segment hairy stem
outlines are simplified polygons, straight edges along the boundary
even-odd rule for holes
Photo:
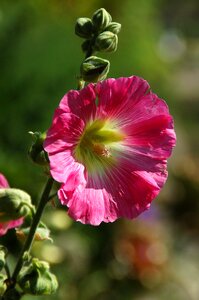
[[[49,200],[49,196],[54,180],[50,177],[47,182],[43,192],[39,203],[31,225],[30,231],[21,252],[17,263],[12,276],[11,278],[12,282],[12,287],[14,287],[15,286],[17,277],[22,267],[23,263],[23,257],[24,253],[30,251],[31,247],[37,227],[39,223],[43,212],[46,205]]]
[[[12,279],[11,278],[10,271],[7,263],[5,263],[4,267],[8,280]]]

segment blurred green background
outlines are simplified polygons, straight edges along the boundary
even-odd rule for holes
[[[145,78],[157,94],[166,100],[174,117],[178,141],[172,157],[169,161],[169,178],[162,192],[154,202],[151,209],[134,221],[119,220],[113,224],[103,224],[98,227],[86,226],[74,222],[67,217],[65,209],[48,207],[44,217],[51,230],[54,242],[35,243],[33,250],[34,255],[51,262],[53,272],[57,275],[60,285],[56,295],[37,299],[83,300],[199,300],[199,157],[198,153],[199,145],[198,133],[199,129],[199,81],[199,0],[180,1],[154,0],[125,0],[121,1],[99,0],[0,0],[0,170],[8,179],[11,186],[23,189],[31,194],[36,204],[45,181],[45,176],[40,168],[32,164],[27,155],[31,140],[28,131],[44,131],[50,126],[53,112],[63,95],[70,89],[76,88],[80,64],[84,57],[80,47],[82,40],[74,35],[74,25],[77,18],[82,16],[91,17],[94,11],[101,7],[105,8],[111,13],[113,20],[122,24],[122,30],[119,36],[119,46],[116,53],[103,56],[111,61],[111,69],[109,77],[129,76],[134,74]],[[2,240],[11,251],[10,264],[14,265],[15,256],[20,247],[13,229]],[[26,295],[23,300],[31,300],[36,298]]]

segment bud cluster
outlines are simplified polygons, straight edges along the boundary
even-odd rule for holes
[[[117,50],[118,39],[117,35],[121,29],[121,24],[116,22],[112,22],[112,17],[104,8],[100,8],[93,14],[92,19],[86,18],[87,17],[77,19],[75,27],[75,33],[80,37],[87,40],[82,44],[82,50],[87,53],[92,53],[96,51],[107,52],[113,52]]]
[[[86,39],[82,44],[82,49],[86,54],[86,59],[82,64],[80,70],[82,79],[87,82],[96,82],[102,80],[106,78],[109,71],[110,65],[109,61],[92,55],[97,51],[102,52],[114,52],[117,50],[118,40],[118,36],[117,36],[121,29],[121,24],[116,22],[112,22],[112,17],[104,8],[100,8],[93,14],[92,19],[86,18],[87,17],[77,19],[75,27],[75,33],[80,37]]]

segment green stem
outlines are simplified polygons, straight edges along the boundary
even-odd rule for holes
[[[23,247],[16,266],[11,279],[12,281],[12,287],[14,287],[15,286],[17,277],[22,267],[23,263],[23,256],[25,252],[30,251],[31,247],[37,227],[39,223],[43,212],[46,205],[49,200],[49,196],[54,180],[51,178],[49,178],[47,182],[43,192],[35,214],[33,219],[29,234],[28,235],[27,239]]]
[[[90,41],[90,43],[86,53],[85,59],[93,55],[94,55],[95,51],[96,52],[93,48],[94,43],[95,45],[95,41],[97,37],[97,35],[95,35]]]
[[[4,266],[4,267],[8,280],[12,279],[11,278],[10,271],[8,266],[6,262]]]
[[[52,200],[53,198],[57,196],[57,192],[49,196],[48,201]]]
[[[92,56],[93,52],[92,46],[91,48],[90,46],[86,54],[85,59],[91,56]]]
[[[78,84],[77,89],[79,90],[83,89],[85,85],[85,81],[81,78],[78,80]]]

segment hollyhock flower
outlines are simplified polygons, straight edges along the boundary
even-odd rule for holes
[[[19,218],[19,219],[6,222],[0,222],[0,236],[1,236],[7,233],[7,230],[13,228],[20,226],[23,222],[23,218]],[[0,172],[0,189],[3,188],[9,188],[9,185],[5,177]],[[1,217],[1,213],[0,211],[0,215]]]
[[[45,150],[48,154],[50,162],[50,171],[53,178],[62,184],[58,192],[58,196],[63,204],[69,206],[68,214],[76,220],[98,226],[102,222],[114,222],[118,217],[134,218],[149,207],[152,200],[156,197],[167,179],[166,160],[170,155],[175,142],[175,136],[172,117],[169,113],[166,103],[151,91],[147,82],[141,78],[133,76],[128,78],[110,79],[95,84],[91,84],[79,91],[71,90],[64,96],[54,114],[52,125],[48,131],[44,146]]]

